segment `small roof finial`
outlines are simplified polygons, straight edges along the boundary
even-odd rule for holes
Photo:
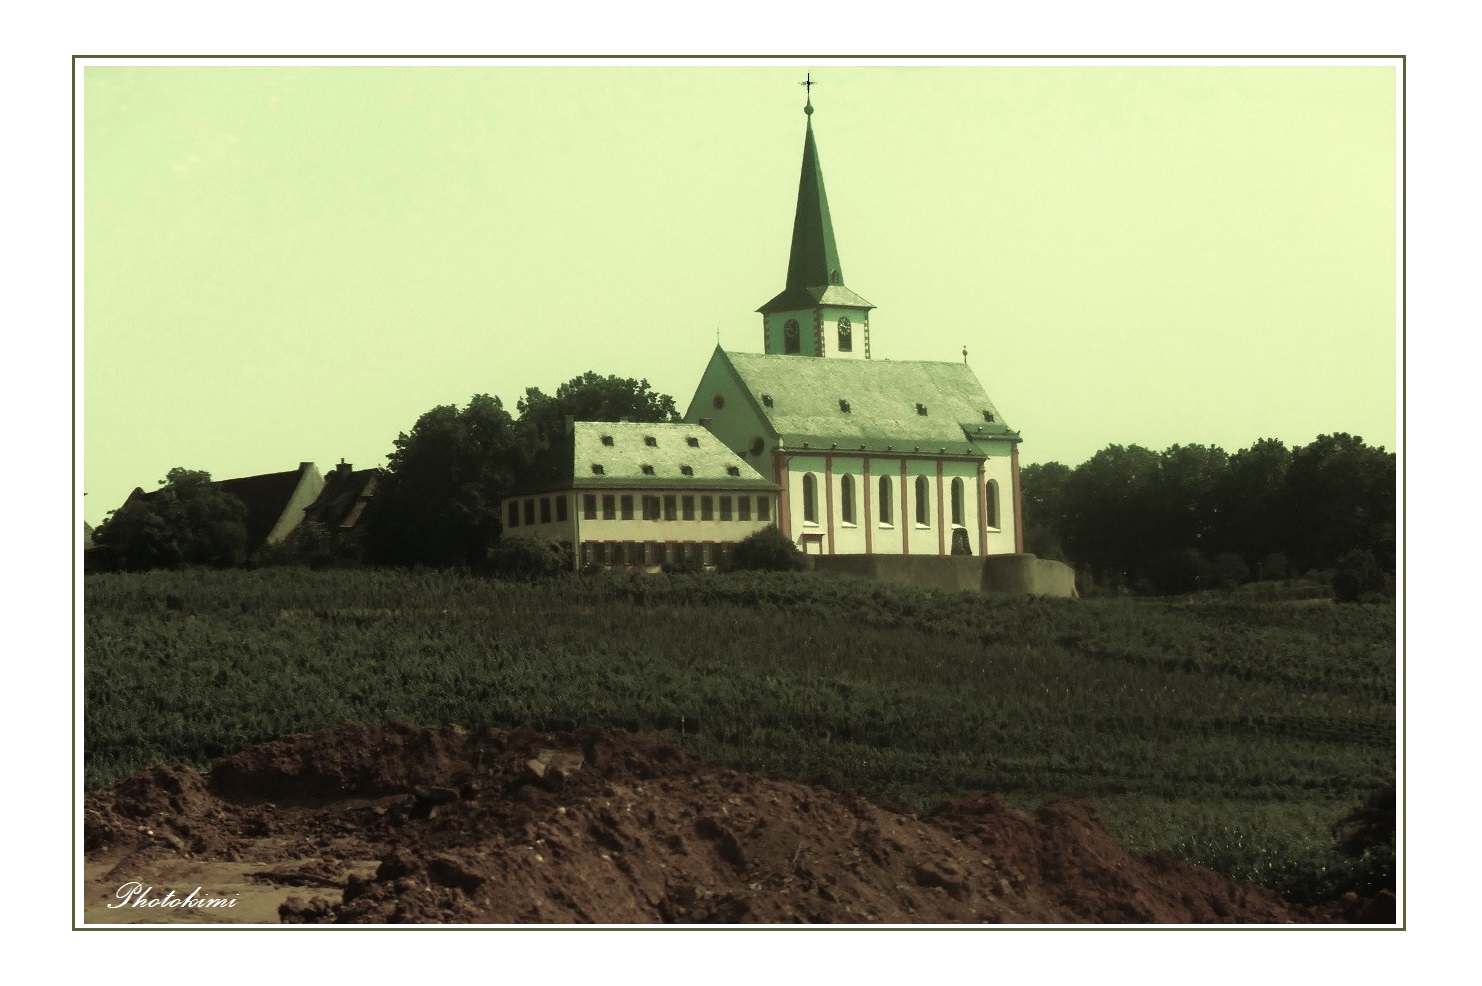
[[[811,116],[813,109],[811,105],[811,86],[815,84],[811,80],[811,72],[805,74],[805,81],[798,84],[804,85],[807,93],[805,108],[805,114]]]
[[[966,365],[968,361],[968,350],[965,346],[962,351],[963,359]]]

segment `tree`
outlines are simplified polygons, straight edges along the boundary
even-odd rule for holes
[[[1139,445],[1107,447],[1076,468],[1065,484],[1064,536],[1066,551],[1080,564],[1085,564],[1096,574],[1096,580],[1114,586],[1134,580],[1150,561],[1149,545],[1156,542],[1159,521],[1153,495],[1160,467],[1159,455]]]
[[[462,411],[453,405],[440,406],[421,415],[411,432],[399,435],[388,458],[388,468],[366,512],[367,550],[373,560],[398,564],[460,565],[481,563],[502,530],[498,508],[530,460],[512,419],[497,397],[476,394]]]
[[[1025,550],[1039,557],[1054,560],[1066,560],[1063,547],[1066,501],[1066,488],[1073,471],[1061,463],[1052,461],[1044,464],[1031,464],[1021,468],[1021,486],[1024,512]]]
[[[1156,484],[1157,509],[1160,516],[1159,530],[1167,547],[1195,547],[1208,554],[1219,511],[1215,496],[1219,481],[1227,470],[1229,457],[1221,447],[1196,445],[1173,445],[1161,453],[1159,475]]]
[[[728,568],[733,571],[751,570],[766,571],[797,571],[804,567],[804,557],[793,542],[774,525],[769,525],[754,532],[736,544],[731,551]]]
[[[1290,526],[1287,534],[1293,565],[1299,570],[1333,566],[1339,556],[1354,548],[1371,550],[1382,571],[1394,572],[1395,560],[1396,463],[1394,453],[1366,446],[1361,437],[1339,433],[1318,436],[1312,443],[1293,452],[1285,489],[1286,513]]]
[[[537,388],[529,388],[517,403],[520,429],[535,450],[542,450],[559,444],[565,434],[567,417],[577,421],[672,422],[680,419],[672,396],[653,391],[647,381],[613,376],[600,376],[591,370],[558,386],[554,397],[545,394]]]
[[[227,566],[243,564],[247,554],[246,505],[238,498],[215,486],[208,472],[175,467],[159,482],[162,488],[150,494],[132,497],[96,530],[93,541],[108,559],[107,567],[128,570],[177,567],[194,564]]]
[[[1287,544],[1289,524],[1285,512],[1284,492],[1292,454],[1279,439],[1260,439],[1251,446],[1232,455],[1217,487],[1218,518],[1215,540],[1226,550],[1237,552],[1250,563],[1260,562],[1266,577],[1285,577],[1285,558],[1281,559],[1280,570],[1273,573],[1265,562],[1268,557],[1279,552]]]

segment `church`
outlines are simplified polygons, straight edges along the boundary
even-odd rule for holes
[[[1019,432],[1010,429],[966,363],[872,360],[870,303],[846,285],[830,214],[808,98],[801,170],[785,287],[762,306],[762,354],[714,350],[684,419],[705,427],[740,458],[777,484],[779,527],[807,554],[990,555],[1024,552],[1018,457]]]
[[[811,97],[806,100],[803,156],[785,288],[762,306],[762,353],[731,352],[716,346],[681,424],[572,422],[564,445],[505,501],[505,530],[569,543],[576,565],[651,567],[676,563],[723,564],[735,542],[773,523],[806,554],[816,556],[1018,556],[1024,552],[1017,433],[1009,427],[966,363],[872,359],[871,304],[846,285],[834,236],[813,127]]]

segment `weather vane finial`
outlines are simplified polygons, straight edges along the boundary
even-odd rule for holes
[[[805,114],[811,115],[813,111],[811,104],[811,86],[815,84],[811,80],[811,72],[805,74],[805,81],[798,84],[804,85],[807,94],[805,108]]]

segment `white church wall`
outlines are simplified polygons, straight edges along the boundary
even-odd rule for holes
[[[991,515],[982,554],[998,554],[1013,553],[1016,549],[1017,519],[1015,513],[1012,455],[991,455],[985,462],[984,485],[991,483],[996,487],[997,513],[997,525],[993,524]]]

